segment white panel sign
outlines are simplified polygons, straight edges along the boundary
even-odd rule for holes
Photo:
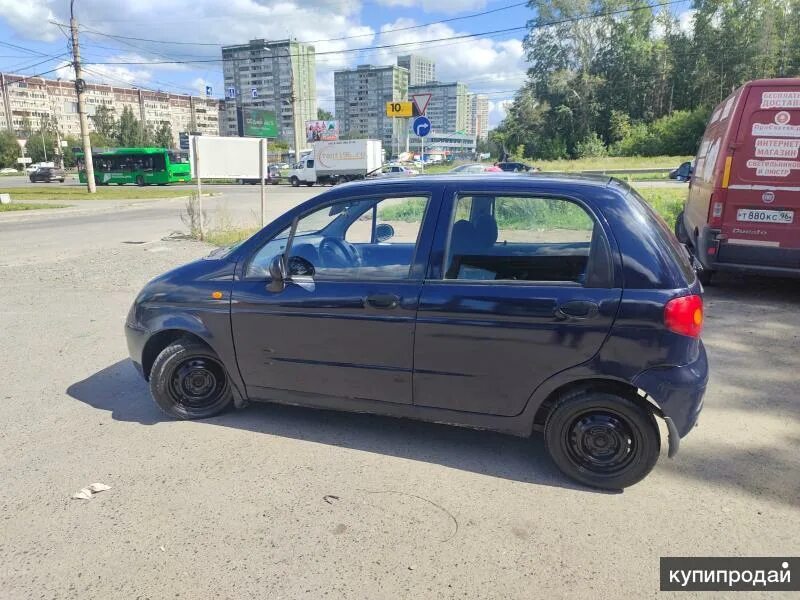
[[[756,169],[756,176],[769,176],[786,177],[794,170],[800,169],[800,162],[796,161],[766,160],[759,160],[751,159],[746,162],[748,168],[752,169]]]
[[[761,109],[780,108],[800,108],[800,91],[770,91],[762,93]]]
[[[755,156],[759,158],[776,158],[793,159],[798,158],[798,154],[800,149],[800,140],[788,139],[757,138],[755,141]]]
[[[259,138],[251,138],[209,136],[191,136],[190,147],[191,162],[193,169],[193,174],[203,179],[252,178],[259,179]],[[197,139],[198,161],[194,155],[194,139]]]
[[[781,124],[773,123],[761,124],[763,123],[754,123],[752,126],[752,135],[757,136],[787,137],[790,138],[800,138],[800,125]]]

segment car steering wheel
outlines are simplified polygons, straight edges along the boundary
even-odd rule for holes
[[[357,251],[353,245],[340,238],[330,237],[326,237],[321,240],[319,247],[319,253],[321,262],[323,267],[332,268],[350,268],[360,266],[360,258]]]

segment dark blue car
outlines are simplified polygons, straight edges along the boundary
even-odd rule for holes
[[[542,430],[549,453],[566,475],[591,486],[619,489],[641,480],[655,465],[662,447],[657,418],[666,422],[670,457],[697,421],[707,380],[707,357],[699,337],[703,320],[702,289],[686,252],[661,219],[628,185],[612,179],[526,175],[469,175],[379,180],[342,185],[301,204],[234,248],[221,250],[156,278],[141,291],[128,316],[126,330],[131,358],[149,383],[156,402],[169,415],[183,419],[208,417],[252,400],[375,413],[495,430],[525,437]]]

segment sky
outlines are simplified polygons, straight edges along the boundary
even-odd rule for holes
[[[435,60],[438,80],[466,82],[472,92],[489,94],[491,127],[496,126],[504,117],[505,109],[524,80],[526,68],[522,43],[525,23],[534,13],[519,0],[224,0],[75,0],[76,15],[82,28],[80,42],[86,80],[182,93],[204,94],[206,85],[212,86],[214,97],[223,97],[222,63],[154,64],[158,61],[219,61],[221,45],[246,43],[251,39],[293,39],[313,43],[316,51],[318,106],[333,112],[333,71],[365,64],[383,65],[395,63],[396,54],[417,53]],[[31,75],[53,70],[44,77],[73,79],[66,37],[69,31],[50,22],[68,23],[68,0],[0,0],[0,71]],[[388,44],[408,44],[400,48],[359,50]],[[426,42],[470,34],[482,34],[467,39]],[[124,65],[99,64],[111,62],[145,63]],[[499,34],[492,31],[519,28]],[[118,39],[109,35],[140,39]]]

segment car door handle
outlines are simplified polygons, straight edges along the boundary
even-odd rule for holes
[[[599,305],[593,301],[576,300],[563,303],[559,306],[556,311],[557,318],[564,319],[569,318],[586,319],[595,317],[599,312]]]
[[[377,294],[366,297],[366,303],[375,308],[385,308],[390,309],[395,308],[399,305],[400,297],[394,294]]]

